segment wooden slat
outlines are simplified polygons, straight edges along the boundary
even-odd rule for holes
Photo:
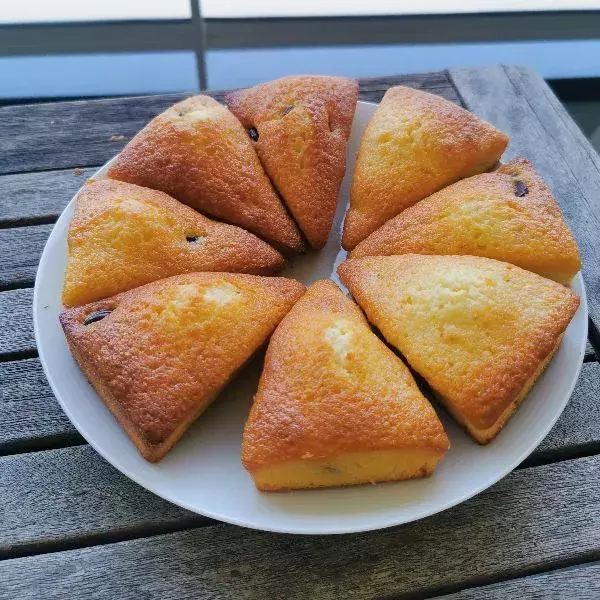
[[[449,73],[467,107],[492,122],[510,135],[509,156],[522,155],[530,159],[549,184],[555,194],[580,246],[583,259],[583,272],[587,290],[590,315],[596,329],[600,331],[600,278],[598,272],[600,261],[600,245],[598,241],[600,226],[600,157],[543,80],[537,74],[522,68],[499,66],[495,68],[454,70]]]
[[[52,229],[52,225],[37,225],[28,227],[19,227],[7,229],[0,229],[0,289],[28,286],[33,285],[40,257],[47,239]]]
[[[446,72],[434,72],[433,73],[417,74],[400,76],[359,79],[360,89],[360,99],[373,102],[379,102],[388,88],[397,85],[405,85],[437,94],[457,104],[461,104],[460,98],[450,80]]]
[[[51,538],[56,544],[65,545],[81,539],[92,539],[105,534],[104,524],[111,522],[118,531],[158,527],[163,523],[163,513],[170,510],[168,504],[157,500],[152,511],[146,509],[147,493],[111,468],[88,445],[69,449],[11,456],[6,464],[0,458],[0,481],[5,481],[11,490],[14,498],[27,498],[26,513],[32,524],[25,528],[19,526],[22,515],[13,515],[11,510],[5,511],[10,524],[4,526],[4,545],[15,548],[35,546],[41,539],[45,543]],[[600,451],[600,407],[597,401],[597,391],[600,387],[600,363],[586,363],[572,399],[556,426],[540,449],[532,455],[530,462],[538,464],[545,461]],[[13,381],[8,380],[7,397],[20,386],[29,385],[31,391],[14,400],[12,415],[0,421],[1,438],[11,437],[13,445],[17,445],[19,436],[24,436],[28,442],[34,435],[42,439],[58,430],[62,436],[74,432],[58,415],[59,409],[46,386],[36,386],[33,381],[43,382],[38,369],[32,378],[33,360],[29,365],[14,377]],[[137,512],[141,517],[132,522],[129,513],[114,505],[108,503],[92,511],[81,499],[87,489],[97,487],[97,472],[102,472],[101,487],[110,489],[115,496],[126,498],[132,514]],[[44,473],[45,485],[40,487],[35,472]],[[182,524],[190,516],[182,510],[178,517]],[[29,382],[19,378],[20,374],[29,375]],[[67,522],[63,517],[64,513],[73,516]],[[21,406],[28,414],[21,414]],[[35,396],[39,402],[34,408]]]
[[[159,531],[175,524],[180,528],[201,524],[207,520],[168,503],[129,480],[97,455],[89,445],[0,457],[0,500],[3,516],[0,531],[0,557],[28,551],[38,552],[52,548],[52,544],[85,543],[118,539],[123,536]]]
[[[46,223],[54,221],[77,191],[90,176],[95,172],[97,168],[89,168],[77,173],[72,169],[0,176],[0,226],[7,227],[45,222]]]
[[[441,596],[436,596],[434,600],[509,600],[515,598],[542,600],[558,600],[562,599],[585,600],[597,600],[600,596],[600,563],[593,563],[558,570],[496,583],[486,586],[469,589],[452,594]]]
[[[249,598],[323,599],[392,597],[398,599],[455,590],[560,567],[595,558],[600,555],[600,457],[591,457],[515,472],[490,489],[466,503],[422,521],[377,532],[331,537],[277,535],[221,525],[107,545],[2,561],[0,565],[0,589],[5,598],[63,598],[66,592],[74,600],[92,597],[99,599],[154,597],[166,600],[193,597],[218,600]],[[101,484],[89,493],[90,511],[96,510],[95,497],[110,503]],[[19,508],[10,487],[2,496],[11,511]],[[31,518],[26,512],[19,520],[28,526]]]
[[[0,173],[11,173],[90,166],[102,164],[117,153],[132,136],[147,122],[170,105],[188,95],[182,94],[143,97],[6,106],[0,108]],[[455,90],[444,73],[434,73],[362,81],[364,88],[360,98],[377,102],[390,85],[401,83],[429,90],[458,102]],[[125,136],[121,141],[111,141],[112,136]],[[210,92],[215,97],[222,98],[223,92]]]
[[[8,355],[35,352],[35,342],[33,330],[32,313],[33,289],[18,289],[0,293],[0,358],[4,355]]]
[[[530,463],[548,462],[565,458],[574,455],[600,453],[600,402],[598,402],[600,390],[600,363],[592,362],[583,364],[580,375],[570,400],[562,414],[546,438],[538,447],[529,459]]]
[[[58,404],[46,380],[39,359],[29,359],[0,363],[0,437],[0,455],[26,450],[65,446],[84,442]]]
[[[583,364],[581,374],[568,404],[552,430],[526,462],[530,464],[536,464],[553,461],[584,454],[600,453],[600,404],[599,400],[600,386],[600,363],[592,362]]]

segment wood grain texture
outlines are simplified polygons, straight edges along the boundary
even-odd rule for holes
[[[600,228],[600,157],[540,76],[524,68],[499,66],[494,68],[457,70],[450,71],[450,75],[467,108],[487,119],[510,135],[510,143],[505,158],[521,155],[530,159],[552,189],[578,242],[583,257],[583,273],[586,284],[590,315],[596,329],[600,331],[600,279],[598,272],[600,261],[600,246],[598,239]]]
[[[28,450],[71,445],[84,442],[60,407],[49,386],[38,358],[0,363],[0,438],[0,455]]]
[[[35,343],[32,318],[33,289],[19,289],[0,292],[0,359],[14,353],[20,353],[35,352]]]
[[[39,261],[46,241],[52,229],[52,225],[37,225],[28,227],[19,227],[7,229],[0,229],[0,289],[28,286],[33,285]]]
[[[134,528],[142,530],[154,528],[163,524],[163,512],[170,513],[170,505],[157,499],[153,511],[147,509],[147,492],[118,473],[87,445],[69,449],[11,456],[6,464],[0,458],[0,480],[6,481],[15,502],[27,501],[16,513],[11,506],[6,512],[3,543],[5,547],[33,547],[41,540],[47,543],[53,542],[62,546],[74,543],[81,539],[93,539],[106,534],[106,524],[111,522],[120,533]],[[583,367],[582,375],[570,403],[552,432],[529,460],[537,464],[600,449],[600,406],[597,401],[597,391],[600,387],[600,363],[587,363]],[[8,381],[8,398],[11,390],[23,389],[21,396],[15,391],[10,413],[0,419],[1,441],[8,436],[16,446],[20,436],[28,440],[37,435],[42,440],[49,435],[76,436],[74,430],[60,418],[60,409],[43,382],[43,376],[32,359],[26,367],[12,373],[13,379]],[[128,513],[108,502],[90,512],[88,503],[80,501],[87,491],[98,486],[111,490],[115,496],[127,498]],[[189,518],[189,514],[181,510],[172,522],[180,526]],[[28,527],[21,527],[24,514],[32,521]],[[43,473],[45,484],[41,486],[35,472]],[[131,514],[140,514],[143,518],[131,520]],[[65,520],[64,513],[73,517]],[[7,372],[0,370],[0,377]]]
[[[563,459],[576,455],[600,453],[600,404],[599,400],[600,380],[600,363],[592,362],[584,364],[579,378],[570,400],[564,411],[551,431],[527,461],[531,464],[535,464]]]
[[[101,165],[120,151],[127,141],[152,118],[172,104],[188,96],[190,94],[170,94],[153,96],[8,106],[0,107],[0,129],[3,133],[0,139],[0,173],[11,173]],[[402,83],[437,93],[458,102],[457,95],[445,73],[434,73],[396,77],[361,80],[361,99],[377,102],[389,86]],[[222,99],[224,92],[209,92],[218,99]],[[111,137],[123,135],[123,140],[111,141]]]
[[[0,227],[13,227],[17,225],[22,225],[53,222],[62,211],[68,202],[89,177],[98,169],[89,168],[77,173],[72,169],[0,176]]]
[[[539,574],[460,591],[456,593],[442,596],[436,596],[434,600],[508,600],[516,598],[522,598],[526,600],[560,600],[564,599],[593,600],[600,598],[600,563],[592,563]]]
[[[31,550],[38,552],[48,549],[57,543],[94,543],[107,538],[114,540],[128,534],[132,535],[157,531],[174,524],[181,528],[201,524],[207,520],[168,503],[137,485],[108,464],[88,445],[0,457],[0,512],[3,516],[0,531],[0,557]]]
[[[391,597],[399,599],[432,594],[441,589],[460,589],[485,584],[497,579],[522,576],[538,570],[558,568],[600,556],[600,457],[591,457],[515,472],[485,492],[463,504],[425,520],[377,532],[338,536],[294,536],[259,532],[226,525],[213,526],[108,545],[1,561],[0,566],[0,599],[63,598],[66,589],[70,599],[158,598],[165,600],[190,598],[219,599],[284,598],[288,600]],[[104,491],[98,488],[90,492],[90,502]]]

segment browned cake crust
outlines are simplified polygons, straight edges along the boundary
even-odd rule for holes
[[[508,142],[508,136],[475,115],[438,96],[403,86],[389,88],[368,124],[362,137],[352,182],[350,205],[344,225],[343,247],[349,251],[388,220],[425,197],[460,179],[484,172],[497,163]]]
[[[285,263],[283,256],[261,239],[240,228],[211,220],[162,192],[114,180],[106,179],[86,184],[76,198],[75,209],[68,233],[69,255],[63,291],[64,306],[75,306],[99,300],[150,282],[181,273],[198,271],[243,272],[254,274],[271,274],[282,268]]]
[[[375,256],[347,260],[338,269],[341,278],[369,319],[395,347],[399,349],[413,368],[424,377],[456,418],[470,429],[497,432],[504,422],[503,415],[513,404],[519,404],[523,390],[528,390],[542,371],[579,306],[579,296],[564,286],[513,265],[486,258],[469,256],[435,256],[406,254],[399,256]]]
[[[419,390],[407,367],[373,333],[359,308],[331,280],[315,282],[278,326],[270,341],[258,390],[245,429],[242,448],[242,463],[252,473],[261,468],[301,460],[312,461],[338,458],[345,455],[359,456],[364,453],[410,450],[431,451],[439,459],[449,447],[449,442],[435,411]]]
[[[563,218],[558,203],[528,160],[517,157],[494,172],[477,175],[453,184],[422,200],[386,223],[357,246],[351,254],[353,258],[372,255],[421,254],[484,256],[511,263],[567,285],[582,266],[577,245]]]
[[[297,251],[305,249],[302,237],[270,183],[251,144],[250,138],[238,120],[223,106],[209,96],[194,96],[174,105],[148,123],[124,148],[109,169],[108,174],[111,178],[163,191],[194,208],[232,224],[240,226],[281,247]]]
[[[226,96],[225,101],[230,109],[247,130],[254,129],[254,146],[265,170],[312,247],[321,248],[325,245],[333,222],[340,186],[346,170],[346,148],[350,133],[358,95],[358,85],[356,81],[340,77],[312,76],[291,76],[272,81],[249,89],[234,92]]]
[[[73,355],[84,373],[146,459],[153,462],[161,459],[197,417],[202,413],[238,370],[267,339],[281,319],[304,292],[304,285],[290,279],[225,273],[192,273],[161,280],[102,301],[63,311],[60,320]],[[97,320],[88,321],[92,314]],[[102,311],[109,311],[102,319]]]

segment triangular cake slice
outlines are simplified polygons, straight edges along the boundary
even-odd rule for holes
[[[269,336],[283,317],[303,293],[304,285],[284,278],[222,273],[192,273],[161,280],[102,301],[63,311],[60,320],[73,355],[84,373],[145,458],[152,462],[160,460]]]
[[[118,181],[106,179],[88,183],[78,194],[68,236],[69,254],[63,290],[63,305],[75,306],[99,300],[150,282],[177,274],[198,271],[244,272],[254,274],[271,274],[282,268],[285,261],[279,253],[265,242],[244,229],[210,220],[189,207],[158,191]]]
[[[343,247],[349,251],[388,220],[413,204],[455,181],[486,171],[497,163],[508,142],[506,135],[473,114],[438,96],[406,87],[398,86],[389,89],[367,125],[361,141],[352,181],[350,207],[344,224]]]
[[[398,256],[351,259],[343,263],[338,270],[342,280],[372,322],[390,343],[402,353],[413,368],[424,377],[456,420],[481,444],[494,438],[524,398],[557,349],[563,334],[579,305],[579,297],[566,287],[513,265],[482,257],[453,256],[403,255]]]
[[[224,100],[254,140],[254,146],[265,170],[312,247],[321,248],[325,245],[333,222],[340,186],[346,169],[346,148],[350,133],[358,96],[358,85],[356,81],[340,77],[316,76],[291,76],[272,81],[252,88],[231,93]]]
[[[407,479],[431,474],[449,446],[443,427],[431,405],[420,392],[407,367],[370,329],[360,309],[331,281],[320,281],[315,283],[282,321],[271,338],[259,387],[245,428],[242,449],[242,461],[260,490],[275,490],[337,486]]]
[[[305,247],[301,235],[273,188],[260,163],[247,132],[227,108],[209,96],[194,96],[172,106],[149,122],[125,147],[109,167],[108,174],[111,178],[162,191],[196,209],[229,223],[242,227],[283,248],[299,251]]]
[[[481,174],[457,182],[424,199],[389,221],[359,244],[351,254],[352,257],[405,254],[469,255],[482,256],[511,263],[567,285],[582,266],[576,242],[564,220],[556,199],[528,161],[521,158],[511,161],[494,172]]]

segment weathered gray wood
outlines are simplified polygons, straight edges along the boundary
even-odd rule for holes
[[[526,600],[560,600],[564,599],[593,600],[600,598],[600,563],[596,562],[516,579],[500,582],[485,586],[469,589],[443,596],[436,596],[434,600],[509,600],[515,598],[522,598]]]
[[[384,77],[363,79],[359,79],[360,91],[359,95],[361,100],[375,102],[379,102],[388,88],[397,85],[404,85],[434,93],[458,104],[462,103],[446,72],[432,72],[434,73],[417,74],[389,77]]]
[[[77,191],[90,176],[95,172],[97,168],[88,168],[80,172],[72,169],[53,171],[48,171],[0,176],[0,226],[5,227],[41,223],[48,223],[54,221]]]
[[[117,153],[143,125],[170,105],[187,96],[185,93],[142,97],[8,106],[0,107],[0,173],[10,173],[89,166],[102,164]],[[360,81],[364,87],[361,97],[366,100],[378,101],[389,86],[400,83],[429,90],[457,101],[457,96],[445,73],[434,73]],[[210,92],[214,97],[222,98],[224,92]],[[111,141],[113,136],[122,136],[123,140]]]
[[[600,261],[600,245],[598,241],[600,229],[600,158],[544,81],[536,74],[524,68],[498,66],[494,68],[459,70],[451,70],[450,75],[467,107],[507,132],[511,138],[507,157],[522,155],[530,159],[554,192],[579,244],[583,259],[583,272],[587,290],[590,315],[596,329],[600,331],[600,279],[598,272]]]
[[[31,551],[38,552],[51,548],[54,542],[90,544],[100,541],[121,539],[125,536],[147,534],[175,527],[180,528],[206,523],[206,519],[185,511],[145,490],[117,471],[105,461],[89,445],[0,457],[0,501],[2,520],[0,531],[0,557]]]
[[[0,292],[0,358],[7,359],[4,355],[21,354],[35,352],[35,343],[32,318],[33,289],[20,289]]]
[[[119,522],[120,516],[110,505],[104,505],[102,514],[90,512],[87,505],[80,502],[84,490],[95,485],[97,470],[104,473],[103,484],[120,496],[127,497],[133,512],[136,502],[145,503],[146,494],[142,489],[125,480],[117,471],[105,468],[105,462],[86,445],[63,452],[45,452],[11,457],[12,470],[5,474],[0,461],[0,480],[6,480],[16,496],[30,499],[30,503],[23,509],[30,512],[33,525],[28,528],[19,527],[20,515],[15,516],[14,527],[6,526],[4,543],[13,546],[34,546],[38,540],[47,540],[50,531],[55,542],[64,545],[81,538],[87,539],[99,536],[98,523]],[[0,411],[0,445],[7,436],[16,448],[21,440],[33,445],[32,438],[37,437],[42,441],[50,434],[77,440],[77,434],[60,416],[60,410],[44,380],[36,360],[0,365],[0,379],[5,382],[3,366],[27,363],[27,368],[12,369],[12,378],[6,377],[7,387],[6,398],[15,397],[10,411]],[[555,427],[541,446],[529,459],[530,465],[600,452],[600,404],[597,400],[600,387],[600,363],[586,363],[571,400]],[[161,522],[163,507],[159,502],[155,515],[144,511],[145,526],[154,526]],[[44,472],[47,485],[39,488],[36,478],[23,475],[29,472]],[[59,496],[53,493],[50,505],[43,500],[50,488],[60,490]],[[74,515],[72,520],[64,521],[63,513]],[[181,519],[189,518],[185,512]],[[21,388],[21,394],[14,391]]]
[[[84,442],[58,404],[48,384],[38,358],[0,363],[0,455],[27,450],[71,445]]]
[[[40,257],[47,239],[52,229],[52,225],[37,225],[28,227],[19,227],[7,229],[0,229],[0,290],[3,289],[33,285]]]
[[[514,472],[498,484],[468,502],[430,518],[403,526],[377,532],[330,537],[277,535],[221,525],[102,546],[3,561],[0,565],[0,598],[63,598],[66,593],[71,599],[158,598],[166,600],[189,598],[217,599],[284,598],[289,600],[311,598],[333,599],[351,597],[355,599],[385,597],[401,598],[432,595],[439,589],[458,589],[586,561],[600,553],[600,457],[591,457]],[[99,487],[90,494],[90,500],[104,491]]]
[[[551,431],[526,462],[530,464],[559,460],[576,455],[600,453],[600,363],[590,362],[583,365],[580,376],[570,400],[564,411]]]

